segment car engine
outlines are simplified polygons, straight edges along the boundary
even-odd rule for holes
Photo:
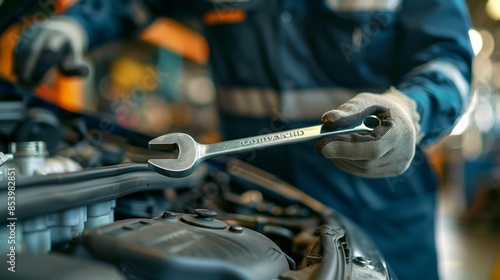
[[[114,132],[105,136],[96,144],[91,132],[103,124],[97,117],[68,112],[40,100],[9,99],[5,102],[14,102],[19,108],[11,114],[0,113],[1,142],[6,153],[1,153],[0,200],[9,203],[0,210],[0,250],[9,269],[17,270],[13,275],[6,269],[0,270],[0,279],[34,279],[46,278],[55,279],[391,279],[386,263],[373,242],[350,220],[274,176],[235,158],[217,158],[201,164],[192,175],[184,178],[169,178],[152,171],[145,163],[150,156],[171,157],[144,149],[149,138],[111,124]]]

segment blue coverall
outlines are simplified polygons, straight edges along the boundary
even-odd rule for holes
[[[278,176],[349,217],[363,227],[374,240],[399,279],[438,279],[438,271],[434,236],[435,224],[436,198],[438,182],[422,150],[423,146],[433,143],[450,130],[468,103],[470,89],[472,53],[468,36],[470,24],[466,3],[460,0],[259,0],[243,1],[232,0],[204,1],[200,0],[154,1],[83,0],[72,7],[65,13],[79,22],[87,32],[91,49],[111,39],[130,36],[158,16],[186,16],[199,20],[210,47],[210,68],[217,90],[223,135],[228,139],[317,124],[325,111],[334,109],[359,91],[383,92],[393,85],[416,102],[423,137],[410,168],[401,176],[376,179],[369,179],[351,175],[339,170],[329,160],[317,155],[313,142],[263,150],[244,156],[245,160]],[[224,16],[237,10],[245,12],[244,20],[237,22],[225,21]],[[203,21],[204,16],[215,11],[221,17],[220,22],[208,24]]]

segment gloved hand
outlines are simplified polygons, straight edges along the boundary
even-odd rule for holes
[[[420,117],[417,112],[415,102],[394,88],[383,94],[360,93],[336,109],[327,112],[321,117],[324,124],[332,129],[352,126],[360,123],[366,115],[377,115],[383,123],[368,134],[349,134],[326,137],[317,143],[317,149],[320,154],[329,159],[338,167],[346,172],[366,177],[378,177],[399,175],[407,170],[414,156],[416,145],[420,139],[420,127],[419,123]]]
[[[51,67],[57,65],[62,74],[69,76],[85,76],[89,74],[88,66],[83,63],[83,53],[86,48],[87,42],[87,37],[85,32],[76,21],[61,15],[33,25],[21,33],[14,52],[14,72],[18,78],[18,82],[24,85],[33,86],[39,83]]]

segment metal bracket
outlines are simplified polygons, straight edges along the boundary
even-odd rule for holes
[[[2,152],[0,152],[0,167],[4,165],[3,164],[7,162],[10,159]]]
[[[3,169],[2,166],[10,159],[2,152],[0,152],[0,181],[3,181],[4,179]]]

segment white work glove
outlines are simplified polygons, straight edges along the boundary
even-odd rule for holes
[[[381,124],[368,134],[355,133],[326,137],[317,143],[317,149],[320,154],[329,159],[339,168],[349,173],[365,177],[378,177],[399,175],[407,170],[414,156],[416,145],[419,140],[420,127],[419,123],[420,117],[417,112],[415,102],[392,87],[388,92],[382,94],[366,93],[360,93],[336,109],[327,112],[322,116],[322,120],[327,127],[334,129],[357,125],[368,115],[377,115],[381,120]]]
[[[39,83],[52,66],[57,66],[61,73],[68,76],[87,76],[89,71],[88,67],[83,61],[83,53],[87,46],[87,37],[85,32],[79,24],[71,18],[63,16],[57,16],[31,26],[21,33],[14,52],[14,71],[20,84],[33,86]]]

